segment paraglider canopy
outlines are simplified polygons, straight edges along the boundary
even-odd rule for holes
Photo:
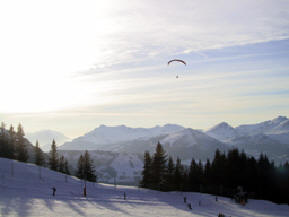
[[[184,64],[185,66],[186,64],[187,63],[183,60],[179,59],[173,59],[169,61],[168,60],[168,65],[172,62],[180,62]]]
[[[178,59],[173,59],[169,61],[168,60],[168,65],[173,62],[178,62],[183,63],[186,67],[186,62],[184,60]],[[176,75],[177,80],[179,77],[179,75]]]

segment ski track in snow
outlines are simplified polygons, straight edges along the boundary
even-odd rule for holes
[[[214,196],[206,194],[187,192],[161,192],[139,188],[132,186],[122,186],[116,185],[87,183],[87,198],[82,197],[83,182],[74,177],[58,173],[45,168],[39,169],[36,165],[19,163],[8,159],[0,158],[0,216],[19,216],[23,217],[38,216],[50,217],[77,216],[94,216],[99,217],[120,216],[131,216],[135,217],[154,216],[164,216],[168,217],[173,216],[183,217],[190,216],[212,216],[216,217],[220,212],[228,216],[236,217],[251,216],[261,217],[274,216],[289,216],[289,206],[285,205],[278,205],[269,201],[257,200],[249,200],[248,204],[244,207],[234,202],[227,198],[219,197],[217,202]],[[182,200],[185,195],[187,199],[187,203],[191,203],[193,210],[189,210]],[[56,196],[52,197],[52,188],[54,185],[56,189]],[[123,197],[124,192],[126,193],[126,201]],[[201,200],[201,206],[198,205]]]

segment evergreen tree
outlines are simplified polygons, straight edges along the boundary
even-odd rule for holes
[[[148,151],[147,150],[144,154],[144,164],[142,174],[142,180],[140,184],[141,187],[145,188],[149,188],[152,176],[151,174],[152,160],[150,155]]]
[[[0,132],[0,157],[11,158],[13,158],[9,155],[11,155],[10,150],[9,142],[8,141],[8,137],[6,131],[6,126],[4,122],[1,123]]]
[[[192,159],[191,162],[189,172],[189,177],[188,177],[190,185],[190,190],[194,191],[198,191],[199,189],[199,184],[200,186],[199,179],[197,169],[197,165],[194,159]]]
[[[8,142],[11,152],[10,150],[11,155],[10,153],[10,158],[15,159],[16,157],[16,133],[13,126],[11,124],[9,129],[8,136]]]
[[[158,143],[156,147],[156,153],[154,154],[152,166],[152,178],[153,183],[152,183],[155,189],[159,189],[159,190],[167,188],[166,187],[165,179],[166,171],[166,161],[167,163],[166,155],[165,151],[159,142]]]
[[[17,160],[19,160],[21,162],[27,162],[28,158],[28,154],[25,142],[25,137],[24,139],[25,134],[22,125],[19,123],[17,130],[16,137],[16,152]]]
[[[183,177],[184,169],[182,164],[181,163],[181,159],[179,158],[177,158],[176,163],[174,174],[174,186],[176,190],[184,190],[182,189],[183,185]]]
[[[216,188],[219,189],[219,186],[222,185],[226,184],[227,180],[226,176],[227,160],[227,159],[225,154],[221,154],[219,150],[217,149],[215,153],[215,155],[211,165],[211,172],[212,184],[216,186]],[[215,190],[217,191],[219,190]]]
[[[78,166],[77,177],[81,179],[83,179],[89,181],[96,182],[97,176],[96,178],[95,170],[93,164],[93,160],[91,159],[90,158],[88,151],[85,151],[84,156],[80,155],[78,162]]]
[[[170,156],[168,159],[167,174],[167,180],[168,190],[174,190],[174,180],[175,166],[173,160],[174,159]]]
[[[95,170],[93,165],[93,161],[94,160],[90,159],[90,156],[87,150],[86,149],[83,160],[84,162],[84,171],[85,179],[88,181],[96,182],[96,177]]]
[[[84,162],[83,157],[81,154],[78,160],[78,168],[76,176],[80,179],[84,179]]]
[[[45,164],[44,158],[44,154],[40,147],[39,148],[38,140],[36,141],[35,150],[35,164],[40,166],[44,166]]]
[[[210,172],[211,166],[210,159],[207,159],[207,161],[204,168],[204,179],[205,183],[203,184],[207,185],[210,184],[210,181],[209,181],[211,177],[210,176]]]
[[[50,152],[49,163],[50,169],[56,171],[58,170],[59,163],[58,160],[58,156],[56,148],[55,140],[53,139]]]
[[[164,165],[162,172],[158,172],[160,170],[157,162],[160,162],[157,153],[162,153],[161,156],[165,156],[165,153],[159,143],[158,145],[151,164],[151,170],[148,166],[151,160],[148,153],[144,153],[144,168],[143,175],[144,177],[141,184],[145,187],[163,190],[182,190],[199,191],[218,195],[234,197],[238,186],[241,186],[245,192],[249,192],[254,198],[271,200],[278,203],[283,202],[289,203],[289,164],[287,161],[284,165],[280,164],[278,168],[274,164],[274,162],[270,162],[266,155],[261,154],[259,159],[257,160],[253,157],[247,157],[243,150],[241,153],[236,149],[229,150],[227,154],[223,153],[223,155],[218,149],[211,163],[209,159],[208,159],[204,167],[200,160],[197,164],[193,158],[192,160],[189,172],[182,166],[180,158],[179,160],[178,158],[175,166],[171,157],[168,160],[168,166]],[[174,185],[170,189],[170,178],[171,171],[174,171],[173,181]],[[149,173],[151,171],[151,180],[144,181]],[[162,182],[156,180],[162,180],[158,174],[163,174],[164,181]],[[246,195],[244,199],[246,200]]]

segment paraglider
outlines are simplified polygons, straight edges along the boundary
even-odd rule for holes
[[[184,60],[178,59],[173,59],[169,61],[168,60],[168,65],[170,65],[170,63],[174,62],[178,62],[183,63],[186,67],[186,62]],[[180,76],[176,75],[176,79],[180,78],[178,77]]]
[[[186,64],[187,63],[183,60],[179,59],[173,59],[169,61],[168,60],[168,65],[171,63],[177,61],[175,62],[180,62],[184,64],[185,66]]]

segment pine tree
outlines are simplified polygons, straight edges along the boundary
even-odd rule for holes
[[[156,153],[154,154],[152,166],[153,184],[155,189],[157,189],[161,190],[166,188],[165,178],[166,172],[166,161],[167,163],[166,155],[165,151],[159,142],[158,143],[156,147]]]
[[[144,154],[144,164],[142,174],[142,179],[141,184],[140,182],[141,187],[146,188],[150,188],[148,187],[152,184],[150,183],[151,181],[152,176],[151,173],[152,162],[151,157],[148,151],[147,150]]]
[[[58,156],[56,148],[55,140],[53,139],[50,152],[49,163],[50,169],[56,171],[58,170]]]
[[[210,183],[210,181],[211,177],[210,179],[211,164],[209,159],[208,158],[204,168],[204,181],[205,183],[203,184],[209,185]]]
[[[174,185],[176,190],[184,190],[182,189],[183,183],[183,177],[184,169],[182,164],[181,163],[181,159],[179,158],[177,158],[176,163],[174,174]]]
[[[11,158],[10,155],[11,155],[10,152],[10,148],[7,135],[6,132],[6,126],[4,122],[1,123],[0,132],[0,157]]]
[[[44,158],[44,154],[40,147],[39,148],[38,140],[36,141],[35,150],[35,164],[40,166],[44,166],[45,164]]]
[[[87,150],[86,149],[83,160],[84,164],[84,173],[85,177],[84,178],[88,181],[96,182],[96,177],[95,170],[93,165],[93,161],[94,160],[90,159],[90,156]]]
[[[173,160],[174,159],[170,156],[168,159],[167,174],[167,180],[168,190],[174,190],[174,178],[175,166]]]
[[[13,159],[17,158],[16,157],[16,133],[13,126],[11,124],[9,129],[8,136],[8,142],[11,152],[11,156],[9,156]]]
[[[189,175],[190,190],[195,191],[197,191],[198,187],[199,184],[197,180],[198,180],[197,173],[197,167],[196,163],[194,159],[192,159],[191,162],[190,166]]]
[[[22,125],[19,123],[17,130],[16,137],[16,146],[17,160],[19,160],[21,162],[27,162],[28,158],[28,154],[27,149],[25,143],[25,137],[24,139],[25,134]]]
[[[78,168],[76,176],[80,179],[84,179],[84,162],[83,157],[81,154],[78,160]]]
[[[80,155],[78,162],[78,167],[77,176],[79,179],[83,179],[89,181],[96,182],[97,176],[96,178],[95,170],[93,164],[93,160],[91,160],[88,152],[89,151],[85,151],[84,156]]]

